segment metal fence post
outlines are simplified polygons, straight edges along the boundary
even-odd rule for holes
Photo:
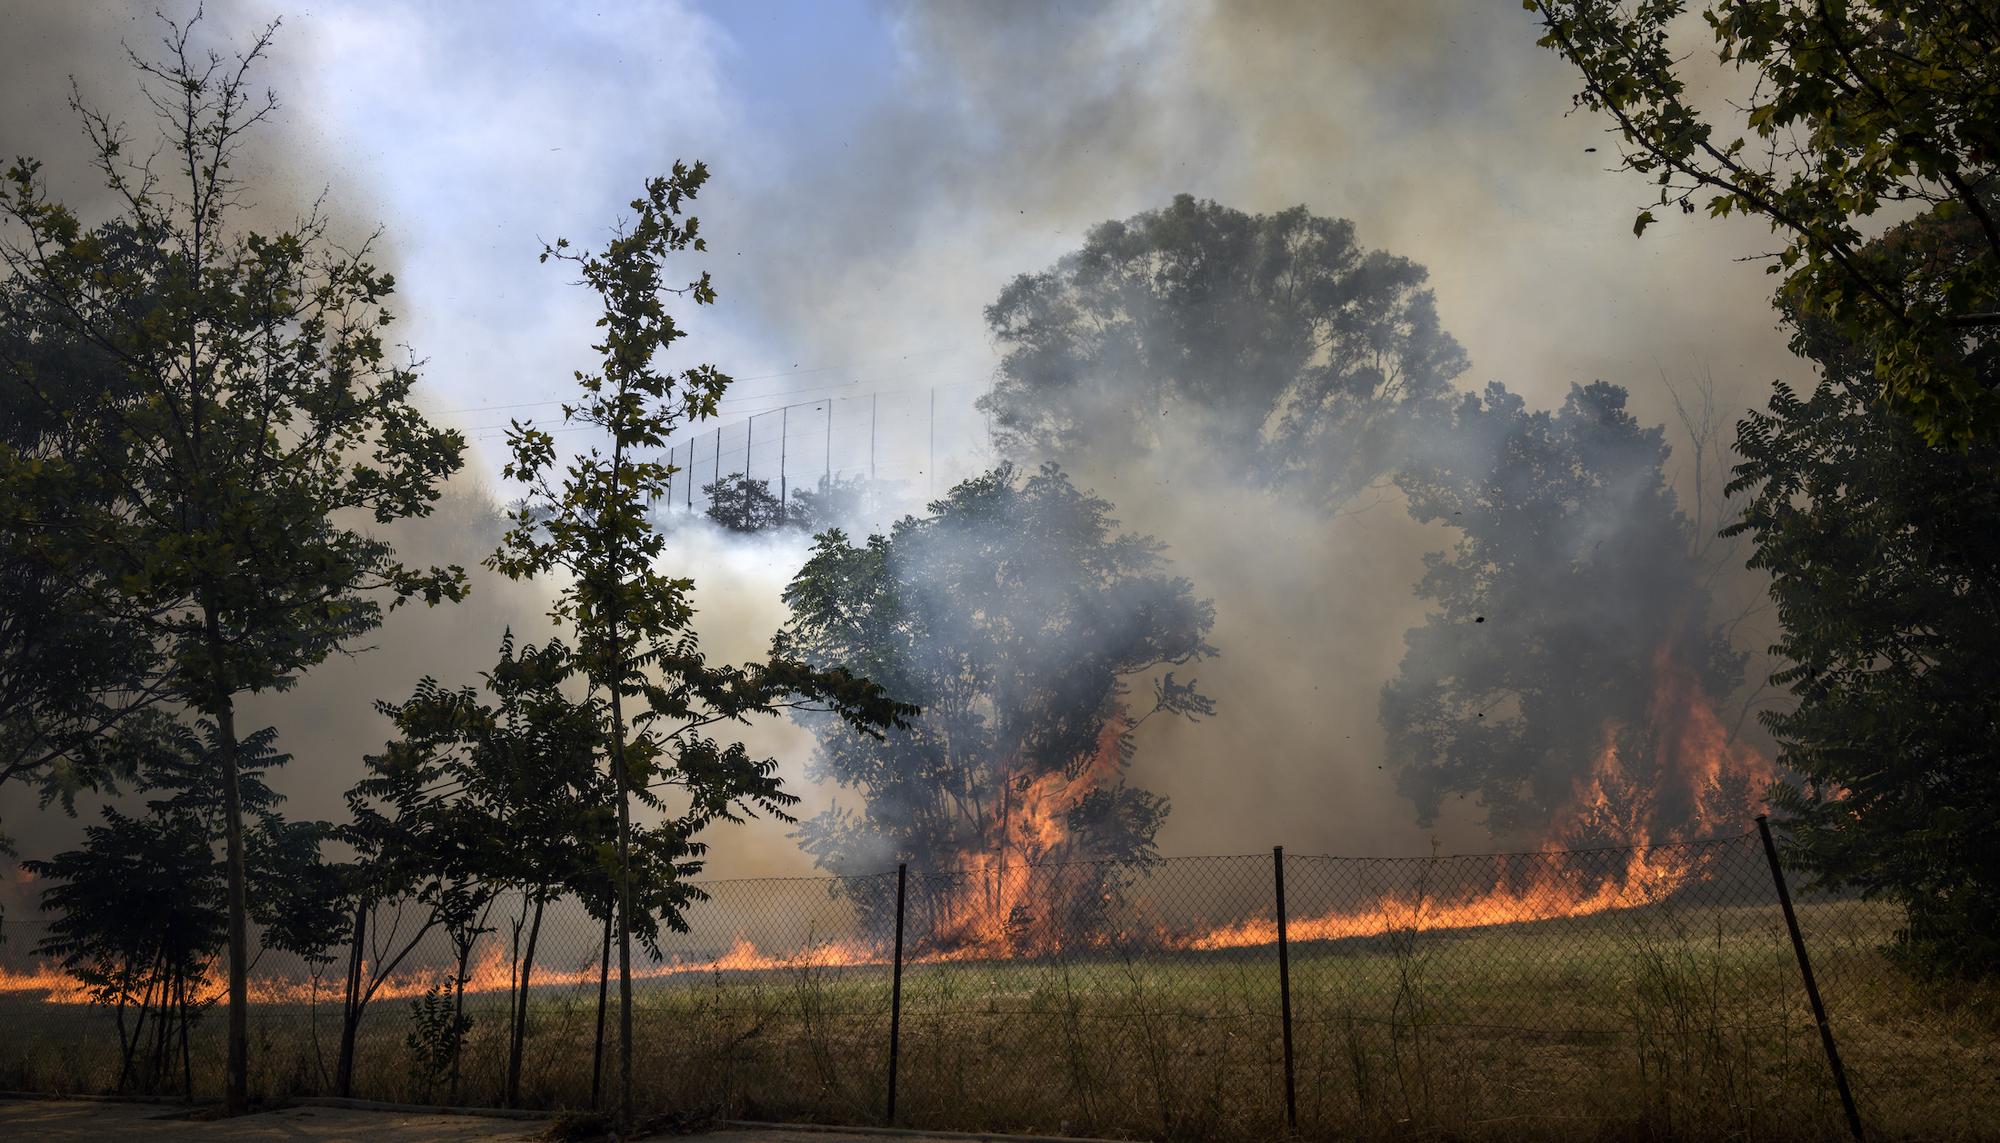
[[[1758,814],[1756,821],[1795,955],[1851,1134],[1856,1141],[1864,1139],[1862,1125],[1824,1007],[1779,859],[1767,815]]]
[[[907,863],[899,863],[896,905],[896,923],[892,977],[892,1004],[885,1123],[892,1125],[895,1121],[900,1027],[901,987],[903,961],[907,868]]]
[[[1297,1130],[1293,1024],[1289,975],[1288,939],[1283,847],[1279,845],[1273,850],[1283,1056],[1286,1122],[1289,1128]]]

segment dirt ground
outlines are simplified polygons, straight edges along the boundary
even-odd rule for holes
[[[0,1140],[95,1141],[215,1140],[220,1141],[309,1141],[313,1143],[458,1143],[533,1140],[545,1129],[545,1122],[460,1115],[421,1114],[315,1106],[292,1107],[225,1120],[199,1121],[187,1118],[187,1109],[181,1105],[73,1100],[0,1099]],[[681,1143],[862,1143],[894,1139],[896,1143],[924,1143],[914,1137],[751,1129],[727,1129],[709,1133],[672,1137]]]

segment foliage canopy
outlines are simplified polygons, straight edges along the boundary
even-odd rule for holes
[[[1923,968],[1975,975],[2000,971],[2000,773],[1993,763],[1993,736],[2000,714],[2000,445],[1982,439],[1961,450],[1936,450],[1913,418],[1883,409],[1873,397],[1880,382],[1868,351],[1846,340],[1833,322],[1798,313],[1799,345],[1824,371],[1810,394],[1780,384],[1768,407],[1740,425],[1734,493],[1744,496],[1744,515],[1731,529],[1753,541],[1752,566],[1769,571],[1782,632],[1777,651],[1789,664],[1773,679],[1791,692],[1796,704],[1761,716],[1781,747],[1780,760],[1795,777],[1776,797],[1792,832],[1793,858],[1825,883],[1887,896],[1905,905],[1909,922],[1907,950]]]
[[[367,244],[341,246],[318,210],[273,235],[237,224],[246,191],[231,169],[247,135],[275,110],[275,97],[256,98],[248,74],[269,48],[274,25],[234,59],[195,51],[191,22],[170,22],[159,61],[133,57],[158,120],[159,147],[143,153],[120,126],[73,98],[117,214],[93,226],[48,195],[34,160],[15,160],[0,186],[0,210],[15,232],[1,247],[10,322],[50,328],[50,344],[89,352],[92,366],[115,374],[113,385],[80,387],[14,361],[4,375],[10,398],[38,409],[46,434],[68,445],[58,457],[0,448],[0,506],[29,539],[28,554],[88,591],[74,606],[142,635],[161,658],[161,696],[215,721],[229,900],[229,1107],[241,1110],[247,1098],[248,916],[233,704],[240,693],[288,689],[300,674],[380,624],[382,604],[420,597],[433,604],[464,594],[461,569],[405,569],[386,542],[363,528],[430,513],[440,483],[460,467],[463,437],[429,425],[411,399],[416,372],[391,361],[383,338],[394,281],[371,262]]]
[[[1215,461],[1240,478],[1296,488],[1311,503],[1335,509],[1397,464],[1415,419],[1442,406],[1467,362],[1458,344],[1440,327],[1423,266],[1358,245],[1352,222],[1313,216],[1302,207],[1256,216],[1180,194],[1168,207],[1093,227],[1082,246],[1042,273],[1017,276],[985,313],[1005,353],[993,391],[979,402],[990,413],[995,441],[1009,452],[1084,470],[1089,463],[1119,464],[1157,445],[1172,417],[1193,418]]]
[[[1762,217],[1783,240],[1770,265],[1788,310],[1824,323],[1871,359],[1878,394],[1928,441],[1964,446],[2000,435],[2000,393],[1992,356],[2000,337],[2000,72],[2000,9],[1990,0],[1718,0],[1701,8],[1721,63],[1756,78],[1740,130],[1721,126],[1688,92],[1695,85],[1675,34],[1685,0],[1524,0],[1543,19],[1543,42],[1575,66],[1585,82],[1576,104],[1611,116],[1624,142],[1623,166],[1658,183],[1658,206]],[[1892,222],[1914,216],[1931,222],[1884,245],[1878,216]],[[1647,209],[1634,222],[1639,234],[1655,219]]]

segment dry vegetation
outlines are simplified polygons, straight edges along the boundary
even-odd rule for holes
[[[1824,1059],[1775,910],[1658,908],[1584,919],[1298,946],[1293,963],[1300,1124],[1305,1137],[1826,1138],[1843,1131]],[[899,1122],[916,1126],[1182,1139],[1262,1139],[1281,1134],[1283,1101],[1276,972],[1268,949],[1224,953],[1048,956],[1027,961],[913,966],[906,972]],[[635,1071],[641,1107],[710,1109],[728,1116],[863,1123],[879,1121],[885,1094],[889,975],[883,968],[830,968],[807,959],[787,970],[680,977],[642,990]],[[2000,1138],[2000,996],[1912,984],[1874,952],[1891,934],[1893,912],[1858,902],[1815,902],[1802,911],[1844,1055],[1875,1138]],[[378,1005],[365,1027],[356,1095],[403,1101],[497,1103],[504,1074],[504,999],[475,996],[455,1094],[448,1073],[424,1077],[407,1040],[414,1026],[407,1001]],[[103,1013],[8,1000],[0,1085],[43,1090],[103,1090],[116,1083],[116,1044]],[[535,994],[524,1100],[537,1107],[580,1107],[590,1102],[595,987],[559,987]],[[337,1012],[263,1011],[253,1023],[257,1088],[275,1094],[323,1091]],[[220,1021],[209,1019],[195,1047],[197,1091],[220,1084]]]

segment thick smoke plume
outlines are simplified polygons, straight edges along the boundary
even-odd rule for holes
[[[1795,368],[1768,316],[1766,278],[1730,260],[1753,243],[1740,228],[1684,227],[1631,239],[1629,186],[1604,171],[1599,124],[1567,115],[1573,77],[1535,44],[1532,22],[1505,6],[1441,3],[1383,6],[1266,3],[1102,8],[909,5],[900,11],[901,85],[909,94],[828,153],[798,155],[795,170],[816,172],[814,218],[764,239],[801,242],[814,255],[770,275],[748,262],[741,290],[825,360],[857,359],[871,346],[935,344],[944,330],[963,340],[963,370],[993,376],[1015,344],[979,318],[1019,274],[1061,273],[1094,224],[1170,209],[1179,191],[1253,215],[1303,206],[1314,217],[1351,220],[1355,248],[1426,267],[1438,326],[1462,347],[1466,368],[1445,372],[1464,391],[1497,377],[1536,410],[1557,407],[1571,387],[1602,379],[1627,387],[1640,425],[1678,424],[1666,377],[1713,374],[1723,430],[1773,376]],[[1418,853],[1491,844],[1484,813],[1454,797],[1430,827],[1394,783],[1379,717],[1381,686],[1399,674],[1406,631],[1424,625],[1423,555],[1456,542],[1448,524],[1412,521],[1383,457],[1358,495],[1334,502],[1285,494],[1241,434],[1248,409],[1279,424],[1285,413],[1229,387],[1230,376],[1209,408],[1145,391],[1124,405],[1111,394],[1100,440],[1074,431],[1060,453],[1078,484],[1108,498],[1127,525],[1161,537],[1178,572],[1214,598],[1219,659],[1202,677],[1222,713],[1203,726],[1151,725],[1140,732],[1133,779],[1181,806],[1159,834],[1164,852],[1245,851],[1281,841],[1296,849]],[[1714,527],[1714,437],[1701,464],[1683,444],[1667,462],[1684,509]],[[1032,414],[1095,417],[1105,405],[1087,388]],[[1187,330],[1196,346],[1252,342],[1254,330]],[[1713,587],[1732,598],[1756,587],[1725,569]],[[1621,653],[1649,663],[1657,648],[1635,638]],[[1622,598],[1600,606],[1646,610],[1649,601]],[[1672,558],[1699,540],[1674,534]],[[1214,306],[1201,315],[1220,324],[1233,316]],[[1342,457],[1329,440],[1313,460]]]
[[[820,143],[786,153],[709,154],[721,174],[703,224],[733,255],[718,269],[725,310],[755,315],[718,363],[743,375],[805,362],[876,361],[932,349],[915,383],[988,381],[1008,350],[983,316],[1018,274],[1050,271],[1097,223],[1169,207],[1181,192],[1254,215],[1301,206],[1321,220],[1350,219],[1355,246],[1426,267],[1438,326],[1461,348],[1466,366],[1445,378],[1465,390],[1497,377],[1538,410],[1598,377],[1627,386],[1640,424],[1670,423],[1675,407],[1657,377],[1712,371],[1723,410],[1739,409],[1792,364],[1768,318],[1764,275],[1729,260],[1755,244],[1738,228],[1663,221],[1642,244],[1629,236],[1631,186],[1604,170],[1599,125],[1566,114],[1573,80],[1516,7],[1474,1],[1331,5],[1272,1],[1254,4],[895,4],[892,92]],[[1180,806],[1158,835],[1163,853],[1250,851],[1281,841],[1297,851],[1428,853],[1433,830],[1450,849],[1484,844],[1485,824],[1448,802],[1436,826],[1421,827],[1387,766],[1378,698],[1404,660],[1404,632],[1425,622],[1422,555],[1453,543],[1448,527],[1411,520],[1382,463],[1340,504],[1286,492],[1242,443],[1243,409],[1226,402],[1227,422],[1184,403],[1147,411],[1145,446],[1067,455],[1074,481],[1110,499],[1125,527],[1161,538],[1175,570],[1215,603],[1217,661],[1202,671],[1219,716],[1195,727],[1158,719],[1137,731],[1133,780]],[[399,611],[365,654],[321,667],[296,693],[257,709],[299,759],[284,778],[296,814],[336,813],[332,798],[387,733],[368,703],[404,694],[425,673],[457,685],[487,666],[502,626],[533,640],[545,601],[476,573],[473,600],[448,612]],[[87,92],[139,119],[118,41],[150,42],[150,19],[118,5],[62,4],[13,12],[0,80],[10,108],[4,151],[40,154],[54,173],[83,171],[61,102],[70,70]],[[772,534],[745,544],[696,527],[676,533],[677,557],[697,580],[703,642],[724,659],[756,657],[787,615],[778,593],[808,555],[804,536]],[[286,218],[329,184],[338,218],[374,220],[363,170],[319,151],[308,107],[288,111],[249,178],[263,217]],[[473,488],[402,542],[411,560],[475,563],[490,547],[490,491]],[[807,869],[785,829],[760,827],[720,849],[716,871]],[[777,725],[752,732],[801,781],[810,738]],[[310,12],[288,24],[271,77],[281,96],[314,26]],[[482,135],[522,164],[558,161],[524,128]],[[210,4],[210,25],[231,35],[268,17],[261,6]],[[28,847],[45,816],[9,805]],[[1684,450],[1671,463],[1686,506],[1695,507]],[[384,264],[397,264],[394,230],[378,245]],[[695,153],[669,131],[661,154]]]

